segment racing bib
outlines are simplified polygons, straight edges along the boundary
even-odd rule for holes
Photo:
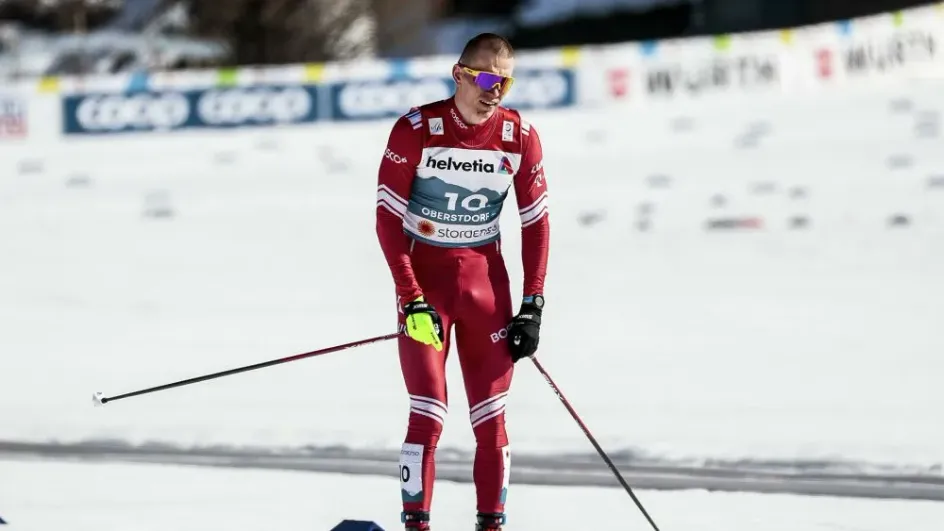
[[[416,173],[404,221],[404,230],[416,239],[432,245],[449,247],[474,246],[492,242],[499,238],[499,216],[513,179],[520,165],[520,155],[490,150],[479,150],[445,147],[425,148]]]

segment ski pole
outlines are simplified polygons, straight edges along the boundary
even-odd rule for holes
[[[548,383],[597,451],[642,513],[655,531],[659,531],[659,529],[610,458],[608,456],[592,435],[590,431],[584,423],[539,361],[532,355],[531,360]]]
[[[254,370],[337,351],[395,338],[400,334],[393,333],[391,334],[383,335],[300,354],[293,355],[259,363],[196,377],[162,385],[126,393],[110,397],[103,396],[100,391],[93,394],[93,403],[96,407],[106,403],[126,398],[173,388],[221,377]]]

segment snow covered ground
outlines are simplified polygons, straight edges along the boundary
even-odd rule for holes
[[[930,134],[944,107],[939,86],[911,85],[782,99],[773,98],[621,110],[606,108],[530,115],[545,143],[553,239],[540,358],[605,448],[680,458],[851,460],[914,466],[940,474],[944,453],[942,369],[944,292],[944,190],[928,187],[929,179],[944,172],[942,136]],[[92,408],[91,392],[113,394],[391,332],[395,328],[392,284],[374,235],[375,179],[389,123],[178,136],[71,140],[63,145],[11,148],[0,161],[0,439],[39,441],[118,440],[222,445],[396,447],[403,436],[408,407],[392,342]],[[521,365],[507,411],[513,455],[592,451],[584,436],[533,367]],[[745,501],[754,497],[652,496],[664,517],[688,524],[732,518],[746,526],[761,520],[786,528],[803,510],[772,518]],[[473,443],[462,394],[454,391],[441,446],[468,449]],[[706,232],[704,222],[715,215],[762,217],[763,230]],[[516,209],[507,208],[502,223],[516,294],[520,283]],[[534,490],[535,495],[596,497],[596,507],[623,507],[619,492]],[[172,217],[144,217],[142,212],[166,199]],[[638,211],[651,207],[651,231],[637,232]],[[886,221],[896,213],[910,216],[912,226],[890,228]],[[837,501],[835,522],[862,515]],[[809,216],[808,230],[789,230],[790,216]],[[450,363],[449,389],[460,390],[458,364]],[[709,500],[727,500],[727,509],[705,513]],[[28,160],[42,160],[41,171],[20,171]],[[315,500],[317,488],[302,485],[303,499]],[[783,500],[784,506],[829,502]],[[316,476],[277,475],[316,483]],[[147,474],[178,474],[145,467]]]
[[[223,529],[230,531],[327,531],[344,519],[373,520],[388,530],[399,529],[399,493],[396,475],[380,478],[294,472],[195,468],[165,465],[76,463],[52,461],[0,461],[0,515],[9,522],[9,531],[201,531]],[[661,531],[940,531],[944,518],[944,504],[931,502],[861,500],[825,497],[715,493],[693,491],[634,491]],[[648,524],[625,492],[617,489],[525,486],[511,486],[508,501],[508,530],[564,531],[598,529],[647,530]],[[469,484],[437,483],[434,504],[435,529],[471,531],[475,497]]]

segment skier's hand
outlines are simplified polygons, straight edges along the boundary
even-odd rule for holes
[[[432,346],[438,351],[442,351],[443,346],[444,334],[441,318],[436,310],[421,296],[403,306],[403,310],[406,317],[406,332],[409,337],[421,343]]]
[[[523,358],[533,356],[538,348],[540,327],[544,302],[543,295],[532,295],[524,298],[518,314],[513,319],[509,327],[508,339],[511,355],[514,363]]]

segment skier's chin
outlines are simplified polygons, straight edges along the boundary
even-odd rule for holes
[[[498,100],[483,98],[479,98],[476,102],[475,108],[480,117],[484,120],[492,116],[499,105],[500,101]]]

